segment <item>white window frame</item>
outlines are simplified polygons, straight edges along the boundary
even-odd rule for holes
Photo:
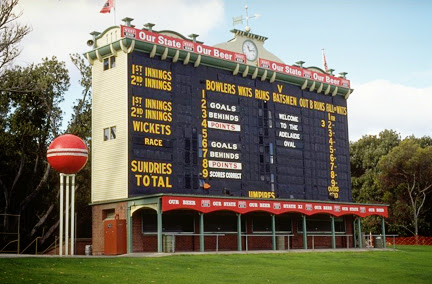
[[[115,67],[116,67],[116,60],[115,56],[112,56],[104,58],[102,64],[103,62],[103,70],[106,71]]]
[[[103,141],[107,141],[114,140],[118,137],[117,136],[116,126],[110,126],[112,127],[107,127],[103,129]]]

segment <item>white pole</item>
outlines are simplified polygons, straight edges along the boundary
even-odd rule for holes
[[[63,190],[64,186],[63,179],[64,176],[61,172],[60,175],[60,220],[59,239],[59,256],[62,256],[63,254]]]
[[[72,186],[71,199],[72,199],[71,202],[71,255],[74,255],[74,251],[75,233],[75,229],[74,231],[75,225],[75,174],[72,175],[72,181],[71,188]]]
[[[70,205],[69,200],[70,190],[70,186],[69,181],[70,175],[66,175],[66,214],[65,223],[66,221],[65,228],[65,255],[69,255],[69,211]]]
[[[114,3],[113,7],[114,11],[113,15],[114,17],[114,27],[116,24],[116,1],[112,2]]]

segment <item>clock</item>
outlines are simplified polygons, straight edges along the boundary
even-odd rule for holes
[[[247,40],[243,42],[242,49],[243,52],[246,56],[247,60],[251,61],[255,61],[257,59],[258,55],[258,50],[256,46],[252,41],[248,40]]]

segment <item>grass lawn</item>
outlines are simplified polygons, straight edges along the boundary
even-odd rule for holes
[[[432,246],[400,246],[397,251],[337,252],[291,253],[282,254],[180,255],[152,258],[91,258],[0,258],[0,283],[142,283],[324,283],[432,283]]]

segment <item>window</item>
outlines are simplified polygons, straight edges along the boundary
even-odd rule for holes
[[[113,140],[111,139],[116,139],[116,127],[114,126],[115,127],[111,127],[110,130],[110,139]]]
[[[269,115],[268,122],[268,127],[271,128],[272,128],[272,115],[271,111],[268,111],[268,117]]]
[[[164,213],[162,218],[163,222],[163,232],[186,232],[193,233],[194,231],[194,213],[192,212],[184,212],[178,211],[176,212]]]
[[[103,65],[104,71],[110,69],[109,66],[109,58],[105,58],[103,62]]]
[[[144,209],[142,212],[142,229],[143,233],[156,233],[157,231],[157,216],[155,211],[154,210]]]
[[[265,232],[271,232],[272,230],[272,224],[271,215],[267,214],[262,214],[264,215],[259,214],[261,215],[253,215],[252,218],[252,225],[253,231],[254,233]],[[279,215],[275,216],[275,228],[276,232],[286,232],[291,233],[291,217],[286,215]]]
[[[104,71],[115,67],[116,65],[116,61],[115,56],[110,56],[112,57],[105,58],[103,61],[103,69]]]
[[[275,190],[275,179],[274,174],[270,174],[270,175],[271,191],[274,192]]]
[[[276,224],[276,232],[285,232],[290,233],[292,232],[291,217],[286,215],[277,215],[275,220]]]
[[[168,212],[163,214],[162,221],[162,227],[163,232],[176,232],[180,233],[183,232],[194,233],[194,212],[177,211],[175,212]],[[149,210],[145,209],[142,213],[142,233],[157,233],[157,213],[153,210]]]
[[[116,139],[116,126],[111,126],[113,127],[104,128],[103,133],[104,141],[106,141]]]
[[[256,215],[252,217],[252,224],[253,232],[271,232],[272,230],[271,220],[271,216],[267,214],[265,215]]]
[[[115,218],[115,209],[104,209],[106,210],[102,210],[102,220],[113,219]]]
[[[315,217],[307,218],[306,222],[307,224],[307,234],[320,233],[331,233],[331,221],[330,216],[317,216]],[[344,219],[342,218],[335,218],[335,232],[338,233],[343,233],[345,232],[345,228]],[[303,224],[302,220],[298,220],[298,232],[301,233],[303,232]]]
[[[190,189],[191,189],[192,185],[191,184],[191,174],[189,173],[190,174],[185,174],[185,188]]]
[[[238,218],[235,214],[226,212],[218,212],[216,213],[204,214],[204,231],[207,232],[220,233],[224,233],[237,232],[237,226]],[[244,220],[242,217],[241,228],[242,232],[245,232],[245,225]]]
[[[109,128],[105,128],[104,131],[104,141],[110,140],[109,139]]]
[[[269,150],[270,160],[270,164],[273,164],[274,162],[274,152],[273,143],[269,143]]]

